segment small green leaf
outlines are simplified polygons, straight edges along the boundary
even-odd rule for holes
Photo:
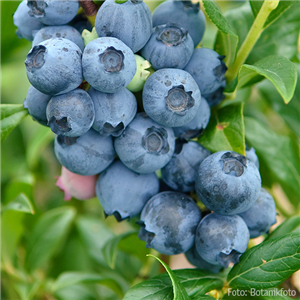
[[[280,136],[269,129],[263,124],[250,117],[245,117],[245,132],[247,141],[253,146],[257,153],[259,158],[263,160],[265,164],[279,182],[287,186],[295,195],[299,195],[299,191],[300,173],[299,169],[300,163],[300,159],[296,142],[292,140],[289,136]],[[299,199],[294,199],[292,203],[295,207],[299,206]]]
[[[276,20],[288,9],[293,6],[296,2],[297,1],[290,1],[282,0],[284,1],[280,1],[276,9],[271,12],[264,25],[265,28],[271,24]],[[253,1],[250,1],[250,4],[254,17],[256,17],[263,3],[263,1],[259,1],[257,0]]]
[[[122,240],[128,237],[133,234],[136,234],[136,231],[127,232],[125,233],[112,238],[113,239],[108,240],[101,250],[105,260],[110,267],[113,268],[115,267],[116,259],[117,258],[118,246],[121,240]]]
[[[117,282],[114,279],[108,278],[105,276],[94,273],[74,272],[66,272],[61,274],[60,274],[58,278],[56,279],[51,288],[52,291],[55,292],[59,290],[67,287],[70,286],[83,283],[96,283],[105,285],[113,290],[117,294],[123,297],[123,293],[121,288]]]
[[[17,112],[10,115],[6,115],[7,112],[8,114],[8,111],[4,109],[4,113],[3,114],[5,116],[2,120],[1,118],[1,141],[3,141],[9,134],[21,121],[28,113],[28,111],[23,108],[22,111]],[[2,117],[2,113],[1,116]]]
[[[33,214],[35,213],[34,210],[33,206],[31,202],[27,196],[23,193],[20,193],[15,199],[11,201],[6,205],[2,208],[2,211],[8,210],[12,210],[22,212]]]
[[[250,81],[256,82],[255,78],[258,76],[263,76],[270,80],[274,85],[282,97],[286,104],[292,99],[295,90],[297,79],[297,66],[286,58],[282,56],[271,55],[262,59],[258,61],[253,65],[243,65],[239,73],[239,82],[238,86],[243,87]]]
[[[215,25],[219,30],[216,44],[215,45],[215,50],[221,55],[225,55],[225,62],[227,66],[230,66],[234,61],[236,54],[238,41],[238,37],[232,28],[227,20],[223,15],[221,10],[215,0],[204,0],[202,1],[205,11],[209,18]]]
[[[51,259],[55,252],[59,246],[65,239],[68,232],[71,224],[76,214],[76,210],[72,207],[64,206],[49,211],[42,215],[35,225],[30,235],[27,247],[27,252],[26,263],[28,270],[33,270],[42,266]]]
[[[300,216],[298,216],[296,215],[286,220],[275,229],[266,239],[267,240],[272,240],[277,238],[281,236],[282,235],[289,233],[294,232],[300,233]]]
[[[293,233],[291,234],[284,235],[274,240],[269,240],[247,250],[240,258],[240,262],[233,267],[229,273],[227,278],[230,288],[249,289],[253,288],[258,289],[264,289],[277,286],[294,273],[300,269],[300,237],[299,233]]]
[[[210,291],[216,289],[221,289],[223,286],[223,281],[214,274],[212,273],[202,271],[198,269],[183,269],[171,271],[176,276],[187,293],[189,297],[193,300],[207,299],[208,300],[213,298],[205,295]],[[144,300],[148,299],[163,300],[173,300],[173,291],[172,282],[168,273],[164,273],[144,281],[132,287],[126,294],[123,300]]]
[[[229,105],[219,110],[212,111],[212,114],[208,125],[204,132],[200,137],[198,142],[208,149],[213,152],[221,151],[226,150],[231,150],[245,155],[245,134],[243,116],[243,103],[239,103],[241,104]]]
[[[187,293],[183,286],[182,286],[180,282],[176,276],[167,264],[162,261],[162,260],[155,256],[150,254],[146,255],[154,258],[160,262],[163,265],[167,272],[172,282],[174,298],[174,300],[189,300],[190,298]]]

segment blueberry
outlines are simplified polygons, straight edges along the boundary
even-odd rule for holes
[[[210,107],[207,102],[205,98],[201,97],[201,102],[195,117],[188,123],[182,126],[173,128],[175,136],[179,138],[185,139],[187,140],[192,139],[199,136],[207,126],[211,115]]]
[[[78,11],[79,7],[79,2],[75,0],[66,0],[62,1],[52,0],[28,0],[26,5],[30,8],[29,15],[38,19],[42,23],[48,25],[62,25],[66,24],[72,20],[76,15]]]
[[[223,60],[224,56],[220,56],[218,53],[213,50],[205,48],[199,48],[194,50],[194,52],[190,60],[184,69],[186,71],[191,74],[197,83],[201,92],[201,94],[208,102],[209,106],[214,106],[218,104],[223,98],[223,90],[226,85],[225,71],[226,73],[227,68]]]
[[[25,62],[28,79],[33,86],[41,92],[45,94],[53,95],[66,93],[78,87],[81,83],[83,79],[82,74],[81,57],[82,53],[78,46],[72,42],[66,39],[59,38],[57,39],[50,39],[42,42],[32,48],[28,54]]]
[[[196,191],[198,196],[207,208],[219,214],[230,215],[238,214],[245,211],[251,207],[258,197],[261,187],[261,180],[259,172],[254,163],[242,155],[232,151],[220,151],[208,156],[200,165],[196,182]]]
[[[223,268],[221,264],[215,265],[216,264],[211,264],[204,260],[198,253],[195,246],[192,247],[192,248],[185,253],[185,255],[188,261],[193,265],[202,270],[209,271],[215,273],[217,273]]]
[[[160,125],[155,122],[144,113],[138,113],[131,123],[127,127],[121,135],[115,139],[114,145],[116,152],[123,163],[130,169],[138,173],[151,173],[165,166],[170,160],[174,151],[175,143],[175,137],[172,128],[167,128]]]
[[[163,254],[172,255],[183,253],[189,250],[193,246],[195,237],[195,230],[201,218],[201,213],[195,202],[191,198],[184,194],[176,192],[163,192],[157,194],[148,201],[142,211],[140,220],[138,223],[141,227],[138,237],[147,243],[145,247],[152,248]]]
[[[258,169],[259,167],[259,161],[254,148],[253,147],[249,148],[248,148],[246,144],[246,157],[251,160],[255,164]]]
[[[153,73],[147,80],[144,86],[143,93],[143,104],[145,112],[155,121],[160,124],[167,127],[178,127],[186,124],[194,118],[200,105],[201,99],[201,94],[196,82],[189,73],[179,69],[162,69]]]
[[[152,67],[156,70],[164,68],[174,68],[183,69],[186,65],[190,59],[193,53],[194,48],[194,44],[192,39],[188,33],[187,30],[174,23],[167,23],[169,24],[162,25],[155,27],[151,36],[147,43],[141,51],[141,55],[147,60],[151,63]]]
[[[69,40],[76,44],[83,52],[84,46],[84,44],[81,36],[79,32],[74,28],[70,26],[66,25],[62,26],[47,26],[41,29],[35,33],[33,41],[32,46],[35,46],[40,43],[46,40],[53,38],[64,38]]]
[[[94,40],[87,44],[83,53],[82,59],[83,75],[87,82],[94,88],[105,93],[114,93],[127,86],[135,75],[136,69],[136,61],[133,52],[121,41],[115,38],[109,37],[102,37]]]
[[[107,215],[114,215],[117,220],[120,221],[126,218],[130,218],[139,214],[148,200],[153,196],[158,193],[159,187],[159,182],[155,174],[156,173],[142,174],[136,173],[130,170],[119,161],[116,161],[100,175],[96,185],[96,194],[104,210]]]
[[[129,0],[123,3],[116,3],[115,0],[106,0],[101,6],[96,16],[95,25],[96,30],[99,37],[115,37],[122,41],[135,53],[141,49],[147,42],[150,37],[152,28],[152,19],[150,10],[146,4],[141,0]]]
[[[225,268],[227,268],[230,262],[238,264],[240,255],[246,251],[249,240],[249,231],[243,219],[237,215],[229,216],[219,215],[215,213],[211,213],[203,218],[196,229],[195,246],[198,253],[203,259],[209,263],[216,265],[221,265]]]
[[[104,136],[111,135],[115,137],[119,136],[124,130],[128,124],[132,121],[136,114],[137,110],[137,103],[134,95],[128,90],[124,88],[117,92],[112,94],[110,93],[104,93],[96,90],[91,87],[89,90],[89,94],[94,102],[95,112],[95,119],[93,125],[93,129],[99,132]]]
[[[45,26],[38,20],[28,14],[29,10],[27,6],[27,0],[23,0],[19,5],[13,16],[13,19],[14,25],[18,27],[16,33],[19,38],[24,38],[30,41],[34,40],[33,39],[33,31],[41,29],[41,28]]]
[[[190,35],[193,40],[195,46],[197,46],[201,40],[204,33],[205,27],[205,18],[204,13],[200,10],[199,3],[193,4],[190,0],[180,1],[174,0],[170,0],[162,3],[153,11],[153,26],[156,26],[168,23],[169,22],[176,22],[182,27],[186,28]]]
[[[26,98],[24,102],[24,107],[27,108],[29,113],[33,119],[34,120],[40,123],[41,125],[48,126],[47,123],[46,108],[51,98],[51,96],[42,93],[36,89],[32,86],[30,86],[28,90]]]
[[[70,171],[77,174],[86,176],[98,174],[108,167],[113,161],[115,157],[115,152],[113,146],[113,142],[111,137],[103,137],[97,132],[91,129],[88,132],[77,138],[75,137],[69,137],[60,135],[55,138],[55,153],[56,157],[60,163],[62,165]]]
[[[86,29],[90,31],[92,31],[93,28],[91,24],[84,13],[80,14],[77,14],[72,20],[69,24],[69,25],[73,27],[81,34],[82,34],[83,30]]]
[[[198,169],[200,164],[206,157],[210,155],[210,151],[205,148],[196,142],[191,141],[187,142],[177,139],[175,146],[175,151],[170,162],[166,166],[161,169],[163,179],[167,185],[174,189],[183,192],[187,192],[195,190],[195,181]]]
[[[255,238],[269,231],[271,226],[276,223],[276,209],[274,200],[270,194],[266,190],[262,188],[259,194],[258,198],[250,208],[244,212],[239,214],[243,219],[247,225],[250,232],[250,238]]]
[[[91,127],[94,121],[95,113],[93,101],[87,92],[81,89],[76,89],[68,93],[52,97],[47,107],[47,114],[48,124],[53,132],[57,134],[72,137],[76,137],[80,136],[88,131]]]

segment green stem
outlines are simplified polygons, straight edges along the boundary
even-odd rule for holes
[[[279,0],[265,0],[250,29],[248,33],[237,54],[236,60],[226,73],[227,82],[230,82],[236,78],[241,67],[247,58],[252,49],[262,33],[265,22],[269,15],[279,4]]]

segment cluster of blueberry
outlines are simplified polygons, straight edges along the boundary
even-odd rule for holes
[[[217,272],[231,262],[236,263],[240,255],[246,250],[249,240],[267,232],[276,221],[275,205],[271,196],[262,188],[257,158],[253,149],[247,150],[247,157],[231,151],[212,153],[192,139],[200,135],[208,123],[210,116],[210,107],[218,104],[223,98],[226,67],[221,56],[211,49],[195,48],[201,40],[205,29],[205,17],[198,4],[194,4],[190,1],[177,1],[169,0],[159,5],[152,14],[143,0],[106,0],[99,9],[95,21],[96,38],[84,44],[80,32],[84,29],[91,29],[91,25],[78,15],[79,1],[23,0],[14,15],[14,20],[19,36],[30,40],[34,43],[25,61],[28,78],[31,84],[24,104],[33,118],[43,125],[49,126],[56,135],[55,144],[55,154],[69,180],[60,178],[58,186],[69,184],[69,198],[83,181],[88,194],[79,192],[81,199],[91,198],[96,194],[107,215],[113,215],[119,221],[141,214],[138,223],[141,227],[138,237],[147,242],[147,246],[167,255],[185,253],[188,260],[197,267]],[[196,202],[190,196],[194,190],[206,208],[206,216],[201,219],[201,212]],[[142,107],[138,107],[136,98],[142,96]],[[162,180],[158,179],[156,172],[161,169]],[[152,75],[146,69],[151,65],[153,69]],[[70,182],[76,183],[70,188]]]

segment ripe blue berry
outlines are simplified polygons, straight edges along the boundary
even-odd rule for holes
[[[93,123],[95,115],[94,105],[92,100],[88,93],[81,89],[76,89],[72,91],[65,94],[52,97],[47,107],[47,114],[48,124],[53,132],[57,134],[72,137],[76,137],[80,136],[88,131],[91,127]]]
[[[141,0],[131,0],[121,3],[116,3],[115,0],[106,0],[101,6],[96,16],[95,25],[96,30],[99,37],[114,37],[122,41],[135,53],[141,49],[146,43],[150,37],[152,28],[152,19],[150,10],[146,4]]]
[[[246,157],[250,159],[256,166],[259,170],[259,161],[254,148],[253,147],[249,148],[248,148],[246,144]]]
[[[113,161],[115,157],[115,152],[113,146],[113,142],[111,137],[103,137],[97,132],[91,129],[88,132],[77,138],[75,137],[68,137],[60,135],[56,137],[55,142],[55,148],[54,148],[56,157],[61,164],[70,171],[77,174],[86,176],[98,174],[108,167]]]
[[[194,4],[188,0],[182,1],[174,0],[170,0],[162,3],[153,11],[153,27],[160,25],[165,24],[169,22],[173,22],[177,23],[188,31],[193,40],[195,46],[197,46],[201,40],[204,33],[205,27],[205,18],[204,13],[200,10],[199,3]]]
[[[117,220],[120,221],[126,218],[130,218],[139,214],[148,200],[158,192],[159,188],[159,182],[155,174],[156,173],[142,174],[136,173],[130,170],[120,161],[116,161],[101,174],[96,185],[96,194],[104,210],[107,215],[114,215]]]
[[[247,225],[250,232],[250,238],[255,238],[269,231],[271,226],[276,223],[276,209],[274,200],[270,194],[266,190],[262,188],[259,194],[258,198],[250,208],[244,212],[239,214],[243,219]]]
[[[230,262],[238,264],[240,255],[246,251],[249,240],[249,231],[243,219],[237,215],[229,216],[219,215],[215,213],[211,213],[203,218],[196,229],[195,245],[198,253],[203,259],[209,263],[216,265],[221,265],[225,268],[227,268]]]
[[[106,136],[111,135],[115,137],[120,136],[128,124],[132,121],[136,114],[137,108],[137,103],[134,95],[128,90],[124,88],[117,92],[112,94],[110,93],[104,93],[96,90],[91,87],[88,92],[92,99],[94,103],[95,111],[95,119],[93,125],[93,129],[101,133],[101,135]]]
[[[114,143],[115,149],[121,161],[130,169],[138,173],[151,173],[165,166],[170,160],[174,151],[175,143],[174,134],[172,128],[167,128],[160,125],[155,122],[144,113],[138,113],[131,123],[127,127],[120,136],[116,138]]]
[[[79,32],[73,27],[66,25],[62,25],[64,26],[47,26],[41,29],[35,33],[34,38],[31,46],[35,46],[43,41],[53,38],[64,38],[69,40],[76,44],[83,52],[84,46],[83,40]]]
[[[195,181],[200,163],[208,156],[210,155],[210,151],[205,148],[196,142],[191,141],[187,143],[182,140],[176,139],[175,151],[170,161],[166,166],[161,169],[163,181],[168,185],[175,190],[183,192],[193,191],[195,188]]]
[[[81,83],[83,79],[82,74],[81,57],[82,53],[79,47],[68,39],[57,38],[59,39],[50,39],[42,42],[32,48],[28,54],[25,62],[28,79],[33,86],[41,92],[45,94],[54,95],[66,93],[78,87]]]
[[[201,213],[195,202],[185,194],[174,192],[164,192],[157,194],[148,201],[142,211],[140,220],[138,223],[141,227],[139,234],[139,238],[144,241],[147,242],[146,247],[153,248],[163,254],[169,255],[173,255],[185,252],[189,250],[193,246],[195,237],[195,230],[201,218]]]
[[[130,48],[121,41],[115,38],[109,37],[101,37],[103,38],[98,38],[90,42],[85,48],[82,58],[83,75],[87,82],[95,89],[107,93],[115,93],[128,85],[134,76],[136,71],[136,61],[133,53]]]
[[[232,151],[220,151],[208,156],[200,165],[198,172],[198,176],[196,180],[196,191],[198,196],[208,209],[220,214],[229,215],[238,214],[245,211],[251,207],[258,197],[261,187],[261,178],[258,170],[253,162],[244,156]]]
[[[147,80],[144,86],[143,93],[143,104],[145,112],[156,122],[167,127],[178,127],[186,124],[194,118],[200,105],[201,99],[201,94],[196,82],[189,73],[179,69],[162,69],[153,73]]]
[[[78,11],[79,7],[79,2],[75,0],[66,0],[62,1],[50,0],[28,0],[26,5],[30,8],[29,15],[38,19],[42,23],[46,25],[62,25],[66,24],[72,20],[76,15]]]
[[[141,55],[147,60],[151,63],[152,67],[156,70],[164,68],[174,68],[183,69],[186,65],[190,59],[193,53],[194,49],[194,44],[192,39],[186,30],[175,23],[167,23],[169,24],[162,25],[155,27],[149,40],[141,51]]]

